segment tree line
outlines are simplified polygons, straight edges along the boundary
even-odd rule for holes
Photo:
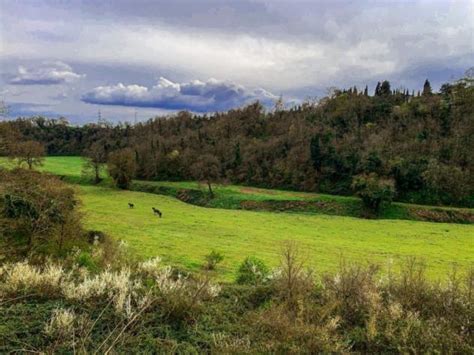
[[[388,80],[378,83],[373,95],[369,95],[368,88],[361,90],[355,87],[342,90],[332,90],[330,94],[316,102],[306,102],[288,109],[277,104],[273,110],[266,110],[259,102],[223,113],[200,115],[184,112],[164,117],[158,117],[133,125],[128,123],[112,124],[104,122],[77,126],[70,125],[65,119],[55,120],[42,117],[24,118],[0,123],[0,150],[5,154],[27,148],[39,150],[32,142],[42,143],[48,155],[83,155],[89,158],[88,164],[98,183],[100,165],[109,162],[109,170],[119,186],[126,189],[132,178],[156,180],[205,180],[212,195],[212,182],[221,181],[262,187],[290,189],[345,195],[356,193],[363,198],[369,194],[367,205],[377,209],[383,201],[392,199],[417,203],[474,206],[474,122],[473,107],[474,89],[471,79],[466,79],[443,85],[438,92],[433,92],[428,79],[418,93],[400,89],[392,89]]]

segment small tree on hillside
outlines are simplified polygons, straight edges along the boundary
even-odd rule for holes
[[[106,163],[107,159],[107,155],[103,145],[97,142],[91,145],[89,149],[87,149],[84,153],[86,160],[84,164],[83,170],[86,174],[92,172],[94,179],[94,183],[97,184],[101,181],[100,173],[104,164]]]
[[[257,258],[253,257],[247,257],[241,264],[238,269],[236,282],[239,284],[251,284],[256,285],[264,282],[268,278],[270,271],[263,261]]]
[[[10,158],[16,160],[19,166],[26,164],[30,170],[35,166],[42,166],[45,154],[45,149],[43,145],[39,142],[30,140],[30,141],[21,142],[12,144],[9,152]]]
[[[222,262],[224,258],[224,257],[221,253],[214,250],[213,249],[210,253],[205,256],[206,263],[204,264],[204,268],[208,270],[215,270],[218,264]]]
[[[378,215],[382,207],[391,203],[395,193],[394,180],[381,178],[375,173],[371,173],[369,174],[363,174],[354,177],[352,185],[355,194],[361,198],[365,208],[370,212],[376,215]]]
[[[220,176],[220,163],[216,156],[209,154],[205,154],[200,156],[198,160],[191,166],[191,171],[192,175],[196,180],[201,181],[205,181],[208,187],[211,197],[215,196],[214,195],[211,184],[219,180]]]
[[[125,148],[117,151],[112,152],[109,156],[107,163],[108,171],[110,175],[113,179],[117,187],[124,189],[128,189],[136,172],[136,167],[135,154],[133,150],[129,148]]]

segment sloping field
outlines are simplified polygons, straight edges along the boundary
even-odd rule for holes
[[[358,218],[317,214],[280,213],[261,211],[251,211],[200,207],[182,202],[173,197],[140,192],[116,190],[108,187],[107,181],[101,186],[88,186],[87,179],[81,178],[81,159],[77,157],[49,157],[42,170],[66,176],[69,181],[83,183],[76,186],[81,200],[87,228],[106,232],[116,238],[127,241],[133,252],[140,257],[160,256],[171,263],[196,270],[202,265],[204,256],[214,249],[222,253],[225,258],[218,272],[221,277],[231,280],[240,262],[247,256],[257,256],[272,266],[277,265],[279,251],[284,240],[295,240],[300,244],[309,265],[324,270],[332,269],[344,258],[350,261],[367,262],[376,262],[384,266],[392,262],[403,262],[409,257],[420,257],[428,266],[430,275],[434,277],[440,273],[445,274],[454,264],[464,269],[474,264],[474,225],[435,223],[391,219],[367,220]],[[224,186],[216,189],[217,194],[225,197],[222,201],[245,198],[256,201],[272,198],[276,200],[307,199],[312,197],[353,201],[353,198],[249,188],[234,186]],[[198,188],[197,183],[158,183],[164,185],[179,188]],[[159,208],[163,213],[161,220],[152,214],[152,207]],[[127,202],[133,202],[136,207],[129,210]]]
[[[348,217],[229,210],[204,208],[187,204],[170,197],[151,194],[88,186],[78,187],[88,228],[105,231],[116,237],[127,241],[133,251],[142,257],[161,256],[167,261],[193,269],[198,269],[203,261],[203,257],[213,249],[220,251],[225,257],[220,274],[227,279],[231,278],[239,264],[246,256],[254,255],[261,258],[271,265],[276,265],[282,241],[294,240],[299,243],[309,264],[320,269],[327,270],[337,265],[343,256],[347,260],[363,262],[377,262],[385,265],[392,260],[396,263],[414,256],[424,259],[432,276],[445,272],[456,264],[464,269],[474,262],[474,229],[471,225],[448,224],[393,220],[367,220]],[[152,207],[158,208],[164,213],[161,219],[153,215]],[[127,202],[133,202],[136,207],[129,210]]]

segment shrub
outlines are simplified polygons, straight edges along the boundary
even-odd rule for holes
[[[240,266],[238,270],[236,282],[240,284],[257,284],[261,283],[266,280],[269,274],[269,270],[263,261],[257,258],[253,257],[247,257]]]
[[[90,271],[98,271],[98,267],[92,255],[88,252],[83,251],[77,256],[76,261],[76,262],[79,267],[83,267]]]
[[[412,259],[405,263],[400,272],[379,273],[377,267],[341,263],[338,273],[326,274],[315,282],[315,278],[307,272],[294,244],[288,244],[284,250],[280,269],[266,285],[225,285],[221,287],[210,282],[209,275],[181,276],[157,258],[116,270],[106,269],[92,275],[82,268],[68,268],[49,262],[40,267],[26,262],[0,265],[0,353],[18,352],[19,341],[26,348],[45,353],[87,353],[96,351],[107,353],[154,353],[157,348],[175,353],[294,353],[473,353],[474,341],[472,335],[474,272],[470,272],[465,278],[454,269],[446,282],[433,282],[426,278],[423,265]]]
[[[216,265],[220,263],[223,261],[224,257],[222,254],[214,250],[212,250],[209,254],[205,256],[206,263],[204,266],[205,269],[209,270],[213,270],[218,266]]]
[[[82,244],[82,230],[80,220],[80,216],[76,210],[77,201],[74,194],[74,190],[55,177],[33,171],[21,169],[16,169],[12,171],[0,171],[0,233],[11,250],[11,254],[26,254],[33,251],[49,254],[63,254],[77,244]]]
[[[60,308],[54,310],[52,316],[50,320],[46,325],[44,330],[47,335],[52,336],[68,337],[72,332],[74,326],[75,316],[74,311],[66,309],[58,309]]]
[[[370,174],[365,174],[354,177],[352,187],[356,195],[361,198],[365,208],[371,213],[378,215],[380,212],[381,208],[391,203],[395,193],[394,181],[391,179],[380,178],[376,173],[372,173]]]

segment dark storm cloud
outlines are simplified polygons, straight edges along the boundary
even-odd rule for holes
[[[225,82],[212,79],[205,82],[197,80],[184,83],[175,83],[161,77],[158,83],[150,88],[138,85],[124,85],[120,83],[116,85],[97,87],[82,96],[84,102],[92,104],[158,108],[170,110],[189,110],[197,112],[223,111],[238,107],[258,100],[269,107],[279,98],[263,89],[251,90],[231,82]]]

